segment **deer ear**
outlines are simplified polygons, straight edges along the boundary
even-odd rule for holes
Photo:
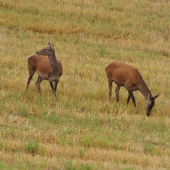
[[[152,99],[156,99],[160,94],[157,95],[153,97],[152,98]]]
[[[54,44],[52,42],[51,47],[52,48],[54,49]]]
[[[51,45],[48,41],[48,45],[51,46]]]
[[[151,99],[152,99],[152,97],[151,93],[148,93],[148,98]]]

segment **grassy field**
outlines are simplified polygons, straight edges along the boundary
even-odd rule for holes
[[[0,53],[1,57],[0,70],[0,170],[47,170],[143,170],[165,170],[170,169],[170,81],[170,22],[170,2],[166,0],[107,0],[50,0],[46,1],[32,0],[28,1],[20,0],[0,0],[0,38],[1,48]],[[108,94],[109,90],[104,68],[112,60],[119,60],[139,69],[142,76],[149,88],[153,96],[160,94],[149,118],[145,113],[145,100],[140,92],[134,92],[138,108],[134,108],[132,100],[127,107],[126,102],[128,94],[125,88],[120,89],[120,102],[117,103],[113,85],[113,94],[110,103]],[[42,94],[38,93],[35,84],[38,75],[35,74],[27,91],[26,86],[28,74],[27,58],[47,45],[47,41],[55,43],[56,56],[63,64],[63,74],[60,79],[58,86],[57,96],[54,97],[48,81],[42,81],[41,86]]]

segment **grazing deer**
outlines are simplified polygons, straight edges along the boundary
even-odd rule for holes
[[[53,43],[52,46],[48,41],[48,47],[36,52],[36,54],[29,57],[28,60],[29,77],[27,83],[27,89],[28,87],[30,82],[35,72],[36,71],[38,75],[38,78],[36,82],[36,86],[39,92],[41,93],[40,87],[40,83],[41,83],[43,79],[48,80],[53,91],[54,96],[56,95],[57,85],[59,81],[59,79],[62,74],[62,65],[60,61],[56,59],[54,47]],[[54,84],[53,86],[53,82],[54,80]]]
[[[123,86],[127,89],[128,93],[127,104],[129,103],[130,98],[131,98],[133,102],[135,107],[136,107],[135,96],[134,98],[133,91],[139,90],[143,95],[145,99],[145,101],[146,113],[149,118],[151,111],[155,104],[155,100],[159,95],[159,94],[154,97],[152,95],[150,91],[144,81],[141,75],[137,69],[122,62],[116,61],[114,61],[110,63],[105,67],[105,71],[108,79],[109,91],[109,100],[111,100],[112,92],[112,82],[114,81],[117,86],[115,91],[116,93],[117,102],[119,102],[119,91],[121,87],[122,86]]]

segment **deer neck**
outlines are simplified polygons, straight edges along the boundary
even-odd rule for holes
[[[142,81],[141,85],[140,83],[140,88],[139,89],[143,95],[145,99],[145,101],[147,101],[151,98],[149,97],[152,97],[152,95],[149,89],[144,81]]]
[[[53,54],[49,54],[48,56],[52,69],[54,72],[58,72],[59,70],[59,68],[57,60],[55,55],[55,51]]]

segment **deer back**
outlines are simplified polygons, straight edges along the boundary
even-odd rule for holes
[[[141,76],[138,70],[138,69],[135,68],[124,63],[118,61],[114,61],[110,63],[106,66],[106,68],[105,69],[107,77],[108,77],[108,79],[113,81],[117,84],[123,86],[125,86],[127,84],[131,85],[136,84],[140,81],[141,81]]]

